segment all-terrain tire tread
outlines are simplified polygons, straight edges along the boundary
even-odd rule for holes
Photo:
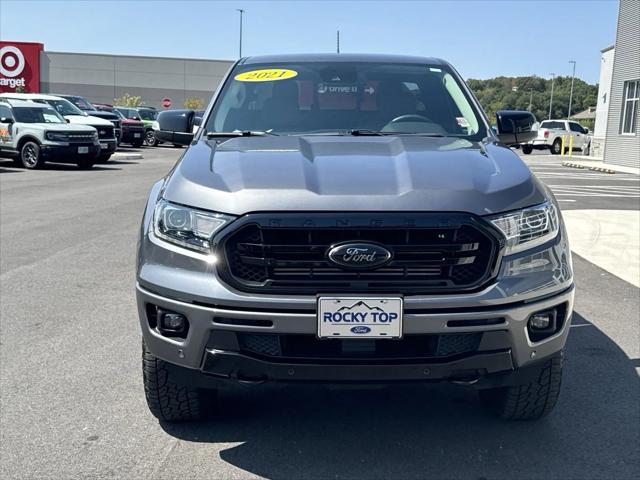
[[[203,409],[206,405],[205,393],[191,386],[181,384],[172,379],[166,363],[162,360],[149,353],[143,343],[142,359],[143,363],[143,374],[145,394],[149,409],[158,419],[170,422],[196,420],[204,418]]]
[[[562,355],[549,360],[540,372],[537,380],[527,384],[481,391],[481,397],[484,403],[497,415],[501,418],[511,420],[535,420],[547,415],[555,406],[560,392],[562,375]]]

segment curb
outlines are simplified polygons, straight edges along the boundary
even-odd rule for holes
[[[143,155],[139,153],[113,153],[110,159],[121,160],[126,160],[143,159]]]
[[[601,167],[589,167],[589,170],[606,173],[610,174],[614,174],[618,172],[617,171]]]
[[[592,171],[595,171],[610,174],[614,174],[618,172],[615,170],[610,169],[602,167],[589,167],[581,164],[568,162],[563,162],[562,165],[563,166],[571,168],[584,169],[588,169]]]
[[[571,168],[584,169],[585,167],[583,165],[575,163],[568,162],[564,162],[563,161],[562,166]]]

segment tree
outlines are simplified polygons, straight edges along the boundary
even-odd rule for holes
[[[494,123],[496,111],[503,109],[529,109],[529,102],[531,98],[531,110],[539,121],[547,119],[549,115],[549,107],[551,88],[551,81],[535,76],[527,77],[498,77],[485,80],[469,79],[467,83],[476,96],[488,115],[490,121]],[[574,84],[572,114],[597,105],[597,85],[590,85],[576,77]],[[568,111],[568,105],[571,81],[571,77],[556,77],[554,84],[554,94],[551,118],[566,118]]]
[[[184,104],[184,108],[192,110],[203,110],[205,105],[203,100],[201,98],[195,97],[188,97],[187,99],[186,97]]]
[[[142,100],[140,96],[133,96],[125,92],[121,97],[114,98],[114,105],[126,107],[137,107],[142,104]]]

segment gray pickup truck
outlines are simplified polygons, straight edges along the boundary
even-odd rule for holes
[[[146,397],[151,412],[163,421],[199,419],[214,411],[215,390],[234,384],[257,385],[267,381],[339,383],[450,382],[477,388],[484,405],[503,419],[537,419],[553,409],[560,390],[563,354],[573,307],[574,289],[571,256],[560,210],[552,194],[508,146],[532,140],[535,117],[526,111],[498,111],[496,134],[461,76],[445,61],[428,58],[380,55],[327,54],[250,57],[238,60],[228,73],[193,133],[195,112],[187,110],[161,112],[157,119],[159,140],[189,145],[170,173],[152,187],[141,226],[137,260],[137,301],[143,337],[143,374]]]

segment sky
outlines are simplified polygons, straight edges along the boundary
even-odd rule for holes
[[[615,43],[618,0],[469,0],[359,1],[182,1],[146,0],[140,1],[64,0],[0,0],[0,40],[41,42],[50,51],[159,56],[186,58],[237,59],[239,51],[239,8],[246,11],[243,18],[243,55],[309,52],[331,52],[336,50],[336,31],[340,30],[340,51],[354,53],[397,53],[444,58],[453,64],[465,78],[487,79],[497,76],[522,76],[534,74],[543,77],[572,74],[569,60],[576,60],[576,76],[592,84],[599,82],[600,50]]]

